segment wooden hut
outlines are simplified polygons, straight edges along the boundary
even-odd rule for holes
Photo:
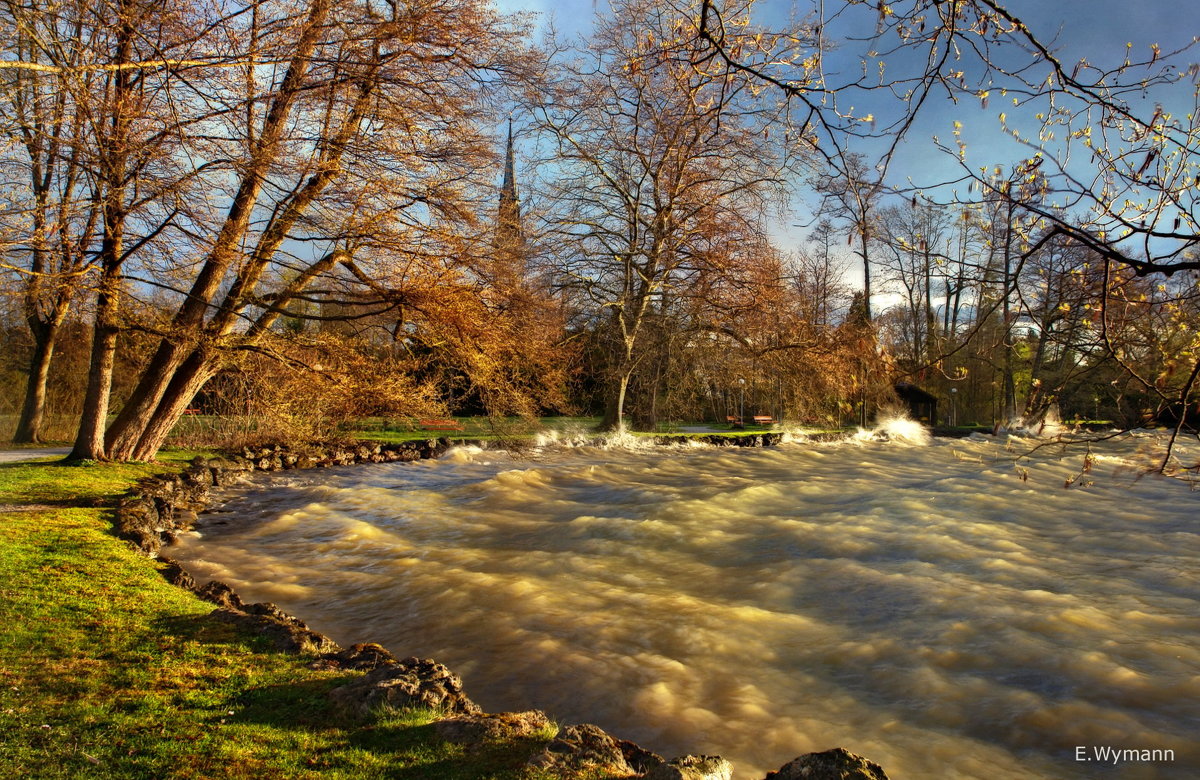
[[[937,423],[937,410],[938,398],[909,382],[899,382],[894,385],[894,389],[897,395],[907,408],[911,417],[915,420],[934,427]]]

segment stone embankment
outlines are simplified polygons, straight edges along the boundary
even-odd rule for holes
[[[278,446],[254,449],[221,458],[197,458],[180,474],[148,478],[117,504],[116,531],[148,555],[164,561],[163,575],[175,585],[191,590],[217,606],[211,615],[269,638],[278,650],[310,656],[312,669],[363,671],[364,675],[329,692],[334,706],[361,716],[380,706],[432,708],[446,714],[434,727],[440,739],[469,745],[496,739],[515,739],[546,732],[551,723],[542,712],[486,713],[465,694],[461,679],[445,666],[430,659],[398,658],[378,644],[358,644],[346,649],[270,603],[246,604],[230,586],[217,581],[200,584],[178,563],[160,553],[193,524],[198,514],[208,506],[213,489],[244,481],[251,473],[368,463],[402,462],[438,457],[451,446],[447,439],[386,444],[318,445],[295,449]],[[595,725],[583,724],[563,727],[541,753],[531,756],[527,764],[555,777],[572,778],[583,776],[654,780],[732,780],[731,763],[717,756],[688,755],[668,760],[627,741],[614,738]],[[879,765],[839,748],[800,756],[766,777],[771,780],[888,780]],[[778,434],[766,433],[743,437],[713,437],[715,443],[728,446],[766,446],[779,443]]]
[[[653,440],[656,444],[667,445],[696,442],[716,446],[758,447],[775,446],[783,442],[784,432],[767,431],[765,432],[734,435],[724,434],[700,435],[678,435],[666,434],[655,436]]]

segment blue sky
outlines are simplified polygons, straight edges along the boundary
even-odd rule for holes
[[[1085,57],[1092,62],[1118,64],[1125,56],[1127,42],[1135,57],[1149,54],[1152,42],[1160,45],[1164,54],[1186,45],[1200,32],[1200,3],[1184,0],[1011,0],[1006,6],[1029,26],[1041,41],[1054,41],[1062,59],[1069,62]],[[953,161],[933,146],[932,135],[947,141],[951,139],[954,121],[962,122],[970,162],[976,167],[983,164],[1007,164],[1031,153],[1000,134],[998,114],[1006,109],[1012,122],[1012,103],[991,102],[985,110],[975,100],[955,105],[945,98],[926,105],[890,175],[892,185],[903,185],[907,179],[924,187],[955,172]],[[496,0],[503,11],[528,11],[537,14],[538,26],[543,30],[551,19],[562,39],[589,33],[594,16],[610,12],[608,0]],[[764,24],[794,15],[803,16],[815,6],[815,0],[760,0],[757,8]],[[784,249],[802,240],[808,229],[792,226],[807,221],[805,196],[801,195],[796,202],[796,214],[782,218],[773,232]],[[847,68],[854,69],[858,54],[848,45],[843,51]],[[1188,54],[1188,62],[1200,60],[1200,47]],[[856,107],[859,114],[878,110],[869,105]],[[825,0],[826,9],[834,8],[838,0]],[[893,0],[898,7],[907,0]]]
[[[1049,37],[1062,28],[1061,42],[1071,50],[1092,56],[1111,46],[1123,47],[1126,42],[1148,46],[1150,42],[1158,42],[1167,48],[1169,44],[1180,45],[1200,33],[1200,7],[1189,0],[1011,0],[1006,6],[1041,35]],[[553,18],[560,32],[571,34],[589,31],[594,14],[608,12],[608,0],[497,0],[496,6],[505,11],[528,11],[538,14],[540,19]],[[787,16],[794,7],[800,14],[813,7],[813,2],[781,0],[759,0],[765,15]],[[830,6],[837,0],[826,0]]]

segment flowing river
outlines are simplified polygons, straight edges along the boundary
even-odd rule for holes
[[[463,676],[468,694],[489,712],[539,708],[563,723],[590,722],[662,754],[718,753],[734,761],[737,778],[752,780],[802,753],[842,746],[878,761],[894,780],[933,778],[1200,778],[1200,494],[1183,481],[1138,472],[1161,438],[1145,433],[1083,448],[1045,447],[1018,461],[1034,442],[991,439],[787,444],[766,449],[548,447],[524,457],[463,447],[436,461],[276,474],[234,494],[173,552],[197,577],[227,580],[248,600],[272,600],[344,645],[376,640],[397,654],[437,658]],[[1117,758],[1108,750],[1165,751]]]

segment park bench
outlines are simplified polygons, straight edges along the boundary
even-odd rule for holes
[[[740,417],[734,416],[726,416],[727,422],[733,428],[740,428],[744,427],[743,423]]]
[[[446,418],[432,418],[419,420],[418,424],[421,428],[426,430],[447,431],[461,431],[465,430],[463,426],[455,420]]]
[[[763,426],[776,424],[777,421],[770,415],[754,415],[753,418],[755,425]]]

